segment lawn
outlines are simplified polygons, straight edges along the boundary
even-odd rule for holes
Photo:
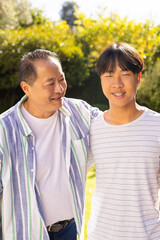
[[[91,198],[94,191],[95,185],[95,172],[94,168],[91,168],[89,172],[88,173],[87,178],[86,189],[86,193],[85,208],[85,235],[84,240],[87,240],[87,227],[90,215],[91,205]]]

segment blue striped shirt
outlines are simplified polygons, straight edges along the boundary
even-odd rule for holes
[[[36,179],[35,144],[35,138],[30,128],[27,124],[22,115],[20,110],[20,106],[27,97],[25,96],[17,104],[5,112],[0,117],[0,191],[2,200],[2,204],[1,208],[2,214],[1,218],[2,222],[2,234],[3,240],[49,240],[44,217],[42,212],[41,199]],[[82,100],[64,98],[62,108],[58,110],[60,117],[60,128],[62,139],[61,139],[64,152],[65,163],[72,194],[72,201],[74,212],[74,216],[78,233],[81,234],[83,215],[84,217],[84,202],[85,186],[87,162],[87,157],[89,140],[88,136],[90,123],[92,117],[97,115],[97,109],[93,108]]]

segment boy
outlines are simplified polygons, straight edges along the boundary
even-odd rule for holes
[[[143,68],[143,60],[137,51],[131,46],[125,43],[119,43],[110,46],[102,52],[97,63],[97,71],[101,79],[102,91],[109,101],[109,110],[106,111],[92,121],[90,133],[90,145],[89,168],[95,163],[96,175],[96,186],[92,201],[91,215],[88,227],[88,240],[145,240],[149,239],[160,240],[159,211],[159,203],[158,199],[160,164],[160,114],[141,106],[136,103],[136,98],[137,86],[139,85],[141,77],[141,72]]]

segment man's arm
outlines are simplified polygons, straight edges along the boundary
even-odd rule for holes
[[[82,104],[90,111],[91,117],[92,118],[96,117],[101,111],[96,107],[91,106],[91,105],[86,102],[82,100]]]
[[[2,194],[3,190],[2,183],[1,178],[2,180],[1,175],[2,177],[2,166],[3,160],[2,162],[3,156],[3,155],[1,151],[1,148],[0,151],[0,239],[2,239]]]

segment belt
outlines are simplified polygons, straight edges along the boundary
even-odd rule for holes
[[[73,223],[74,222],[74,218],[73,218],[69,220],[60,221],[56,223],[52,224],[48,226],[47,227],[48,232],[58,232],[66,227],[69,223]]]

